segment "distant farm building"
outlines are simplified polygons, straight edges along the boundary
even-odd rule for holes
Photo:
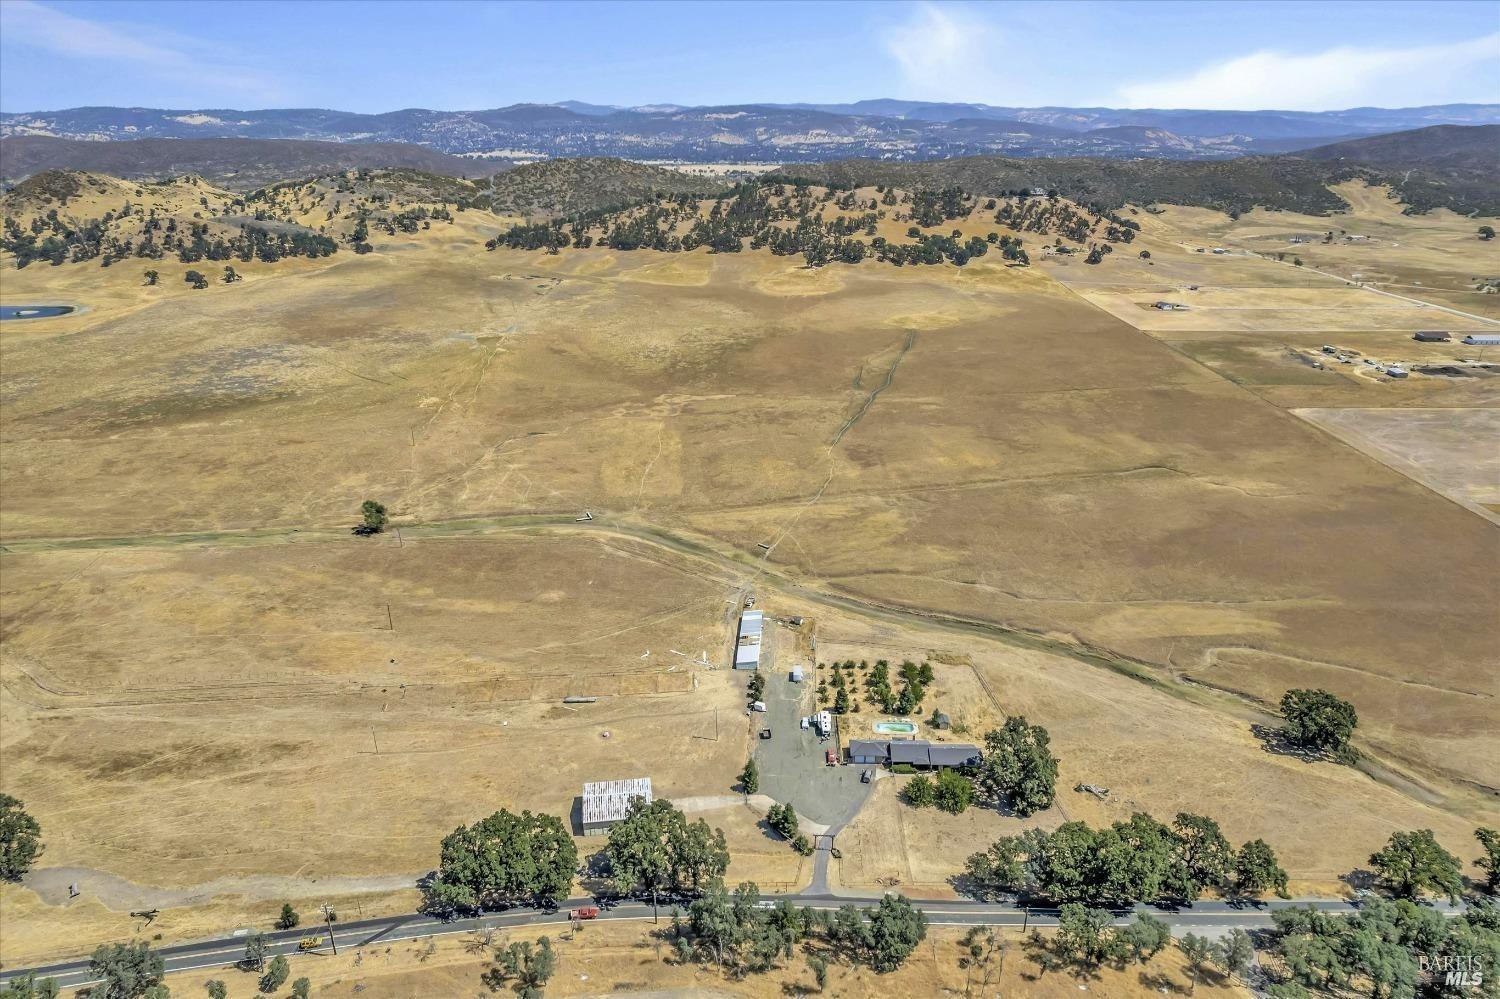
[[[1413,340],[1424,342],[1446,342],[1450,340],[1449,334],[1444,331],[1419,331],[1413,335]]]
[[[758,669],[763,633],[763,611],[746,611],[741,617],[735,649],[734,662],[734,669]]]
[[[790,669],[789,674],[790,682],[799,683],[803,682],[804,676],[803,667],[797,666]]]
[[[1177,310],[1186,311],[1188,307],[1184,305],[1167,301],[1158,301],[1154,303],[1154,308],[1161,311],[1173,311]]]
[[[975,766],[982,762],[982,752],[978,747],[970,744],[931,743],[924,740],[851,740],[848,751],[850,763],[888,764],[892,766],[907,765],[919,769],[936,769]]]
[[[584,783],[582,797],[582,823],[584,836],[603,833],[625,818],[631,799],[640,798],[648,805],[652,800],[651,778],[646,777],[619,780]]]
[[[1488,346],[1493,346],[1500,345],[1500,335],[1494,334],[1471,334],[1464,337],[1462,343],[1469,345]]]

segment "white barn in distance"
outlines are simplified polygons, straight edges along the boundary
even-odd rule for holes
[[[631,799],[640,798],[648,805],[652,800],[651,778],[645,777],[619,780],[584,783],[582,794],[582,826],[584,835],[606,833],[612,826],[625,818]]]

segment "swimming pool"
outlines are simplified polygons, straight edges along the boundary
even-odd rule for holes
[[[49,318],[71,313],[75,310],[73,306],[0,306],[0,320]]]
[[[882,721],[874,723],[874,732],[885,734],[903,734],[908,735],[915,734],[917,730],[916,723],[908,721]]]

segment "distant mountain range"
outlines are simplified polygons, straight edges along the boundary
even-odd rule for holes
[[[1101,108],[1024,108],[872,99],[851,104],[684,107],[673,105],[621,108],[570,101],[474,111],[401,110],[375,115],[316,109],[242,110],[218,109],[77,108],[58,111],[0,114],[0,136],[40,135],[79,140],[174,138],[302,139],[342,143],[408,143],[445,153],[519,160],[587,156],[695,162],[811,162],[854,157],[907,161],[978,155],[1136,157],[1206,159],[1294,151],[1345,139],[1444,124],[1500,124],[1500,105],[1447,105],[1400,109],[1363,108],[1329,112],[1161,110],[1121,110]]]
[[[227,138],[166,139],[152,138],[129,141],[89,141],[37,135],[17,135],[0,139],[0,180],[12,182],[49,170],[78,170],[124,178],[159,178],[189,174],[200,175],[219,186],[244,192],[289,178],[312,176],[354,169],[406,169],[444,176],[477,178],[491,175],[512,165],[507,161],[459,157],[418,145],[385,142],[371,143]]]

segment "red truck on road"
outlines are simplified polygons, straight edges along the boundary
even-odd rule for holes
[[[586,906],[570,910],[569,915],[570,921],[579,920],[589,920],[596,919],[599,915],[600,909],[595,906]]]

